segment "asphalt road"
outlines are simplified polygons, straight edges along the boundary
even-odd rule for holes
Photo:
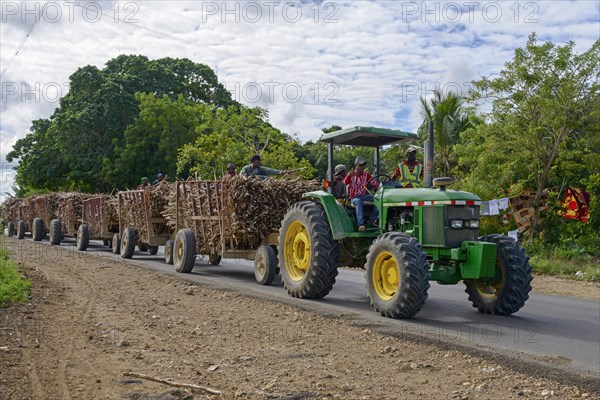
[[[535,361],[574,373],[600,378],[600,302],[554,295],[532,294],[523,309],[511,316],[492,316],[479,313],[468,300],[463,285],[443,286],[433,282],[426,305],[417,316],[409,320],[395,320],[382,317],[371,308],[366,292],[364,272],[360,270],[340,269],[335,286],[328,296],[320,300],[306,300],[291,298],[284,289],[278,276],[271,286],[261,286],[255,281],[252,261],[224,259],[219,266],[210,266],[206,260],[198,259],[191,274],[177,274],[172,266],[164,263],[161,249],[155,257],[137,250],[132,260],[125,260],[112,254],[109,249],[98,242],[92,241],[87,252],[115,259],[136,266],[154,270],[196,283],[202,283],[259,296],[318,311],[349,318],[358,323],[402,333],[422,335],[462,346],[468,346]],[[65,238],[60,248],[67,256],[78,257],[84,256],[74,248],[74,239]],[[49,246],[46,238],[40,245]],[[44,249],[40,247],[40,258]]]

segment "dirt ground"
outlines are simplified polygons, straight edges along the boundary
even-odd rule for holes
[[[238,293],[218,291],[207,287],[196,286],[138,267],[93,255],[63,251],[56,247],[34,245],[30,240],[19,242],[19,252],[13,255],[34,285],[30,303],[0,310],[0,399],[204,399],[431,399],[600,398],[598,394],[571,382],[558,381],[518,372],[509,365],[435,345],[382,335],[343,319],[333,318],[254,298]],[[221,391],[221,395],[212,395],[197,389],[193,391],[126,375],[127,371],[179,383],[199,385]],[[17,240],[2,238],[3,246],[15,246]]]
[[[532,287],[534,292],[549,294],[553,294],[565,296],[577,297],[592,300],[600,301],[600,282],[583,281],[551,276],[535,276],[532,282]]]

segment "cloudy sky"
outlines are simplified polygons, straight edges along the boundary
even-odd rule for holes
[[[209,65],[237,100],[248,105],[268,108],[272,125],[305,141],[318,138],[321,128],[336,124],[343,126],[372,125],[414,131],[420,123],[419,98],[437,87],[465,92],[471,80],[498,72],[512,57],[515,48],[524,46],[530,33],[536,32],[540,40],[563,44],[571,40],[576,42],[578,51],[586,51],[600,35],[600,2],[596,0],[568,1],[512,1],[357,1],[345,2],[323,1],[157,1],[39,2],[1,1],[0,49],[2,96],[0,107],[0,156],[3,162],[0,194],[10,190],[14,176],[4,158],[17,139],[25,136],[33,119],[48,117],[58,104],[58,99],[68,91],[68,77],[79,67],[89,64],[102,68],[106,61],[121,54],[143,54],[153,59],[163,57],[186,58]]]

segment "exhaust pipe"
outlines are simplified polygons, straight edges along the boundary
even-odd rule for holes
[[[424,150],[425,154],[424,161],[424,173],[423,188],[431,188],[433,185],[434,161],[434,130],[433,121],[429,119],[429,124],[428,139],[425,143]]]

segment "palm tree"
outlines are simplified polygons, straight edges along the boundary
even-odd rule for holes
[[[442,176],[448,176],[453,166],[453,147],[459,140],[459,134],[470,126],[470,122],[468,113],[463,107],[463,98],[451,92],[445,94],[439,90],[434,90],[434,96],[430,103],[423,97],[421,97],[421,114],[425,120],[424,124],[427,125],[429,120],[433,120],[434,130],[434,134],[436,167],[438,171],[442,172]]]

